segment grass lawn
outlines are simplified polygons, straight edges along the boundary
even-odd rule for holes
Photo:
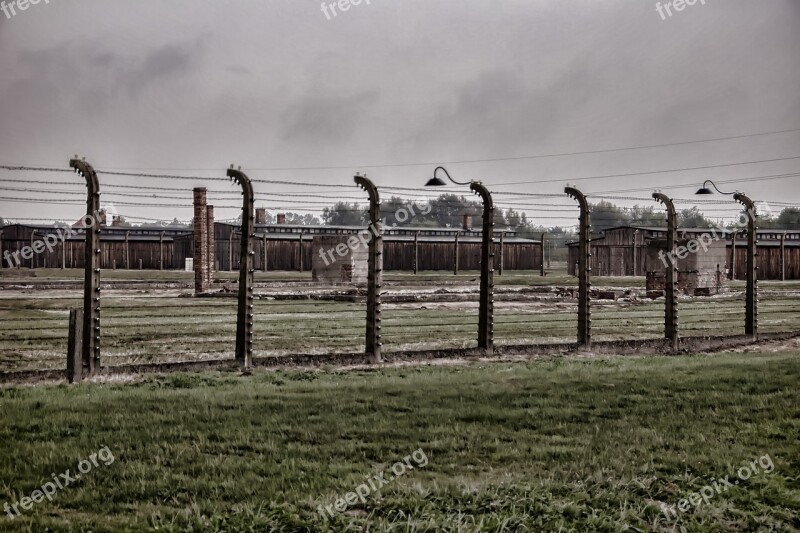
[[[721,531],[790,531],[800,529],[800,352],[723,354],[714,356],[535,360],[517,363],[483,363],[362,370],[257,372],[250,376],[219,373],[152,376],[139,383],[0,389],[0,502],[13,504],[94,453],[107,445],[115,459],[109,466],[101,463],[74,483],[15,518],[0,517],[0,530],[159,531],[287,531],[364,530],[427,531],[656,530]],[[737,479],[737,469],[767,455],[774,468],[757,474],[667,523],[658,502],[673,506],[718,478]],[[410,470],[325,523],[316,508],[333,504],[377,473],[391,480],[393,464],[421,449],[428,464]]]

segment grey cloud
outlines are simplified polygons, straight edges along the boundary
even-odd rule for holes
[[[283,140],[304,140],[311,143],[322,141],[332,144],[342,143],[354,134],[356,129],[362,122],[372,106],[378,102],[379,94],[377,90],[371,90],[348,96],[343,96],[319,94],[309,95],[296,101],[291,107],[284,112],[281,123],[282,128],[281,132]]]

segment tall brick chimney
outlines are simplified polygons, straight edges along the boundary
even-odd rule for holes
[[[286,223],[286,215],[283,213],[278,213],[277,216],[277,224],[280,225],[285,225]]]
[[[194,217],[193,228],[194,258],[195,288],[196,293],[206,292],[210,289],[208,267],[208,251],[207,198],[207,188],[194,188],[193,196],[194,200]]]
[[[100,209],[99,213],[100,221],[100,225],[104,227],[107,225],[107,214],[106,209],[102,208],[104,209]]]
[[[266,224],[266,208],[256,208],[255,213],[255,224],[261,225]]]
[[[207,243],[207,251],[208,255],[207,260],[207,278],[208,288],[211,289],[213,273],[215,270],[215,225],[214,206],[209,204],[206,208],[206,223],[207,233],[206,237]]]
[[[472,228],[472,217],[469,215],[464,214],[463,219],[463,229],[466,230],[471,230]]]

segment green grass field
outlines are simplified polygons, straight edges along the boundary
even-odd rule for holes
[[[0,499],[11,505],[107,445],[116,460],[99,466],[16,518],[0,517],[2,531],[343,531],[683,531],[800,531],[800,353],[794,340],[778,350],[768,345],[758,351],[708,356],[543,359],[514,363],[475,362],[456,365],[373,369],[238,373],[180,374],[148,377],[138,382],[0,389]],[[775,469],[752,477],[668,523],[658,504],[675,505],[716,478],[736,478],[737,468],[768,455]],[[428,464],[410,471],[325,522],[316,507],[334,504],[375,473],[384,472],[416,450],[423,450]]]

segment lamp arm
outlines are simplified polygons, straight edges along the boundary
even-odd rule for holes
[[[466,182],[462,183],[455,180],[450,176],[448,172],[444,167],[440,166],[434,170],[434,177],[436,177],[436,173],[440,170],[444,172],[448,179],[453,183],[459,185],[469,185],[473,182]]]
[[[708,182],[709,183],[710,183],[718,193],[726,195],[732,195],[736,193],[734,192],[724,192],[720,190],[712,180],[706,180],[703,185],[704,188]]]

